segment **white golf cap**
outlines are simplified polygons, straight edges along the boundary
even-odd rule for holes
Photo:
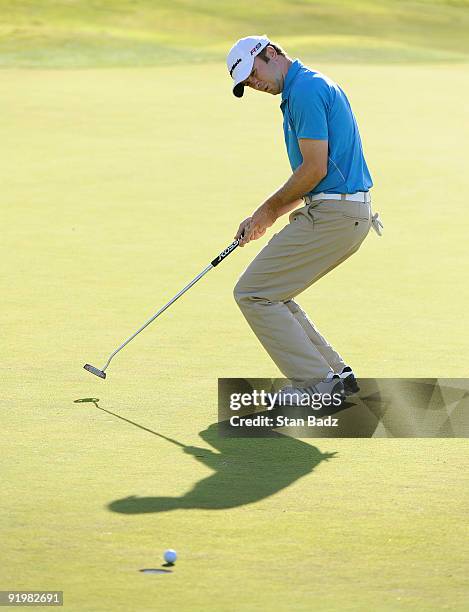
[[[233,93],[236,97],[242,97],[244,93],[244,87],[241,83],[248,78],[251,73],[253,66],[255,57],[269,44],[269,40],[266,35],[261,36],[250,36],[238,40],[228,53],[227,60],[227,64],[228,70],[234,82]]]

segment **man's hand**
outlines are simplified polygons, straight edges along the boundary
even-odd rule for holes
[[[242,221],[236,234],[235,239],[239,240],[239,246],[243,247],[252,240],[255,240],[263,236],[268,228],[275,222],[276,217],[269,207],[264,204],[250,217]]]
[[[252,217],[247,218],[241,222],[237,231],[234,238],[239,241],[240,241],[241,236],[243,236],[251,221]]]

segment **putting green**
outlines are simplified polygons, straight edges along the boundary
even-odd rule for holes
[[[81,369],[86,360],[101,368],[109,353],[229,244],[239,221],[288,176],[277,100],[251,93],[241,102],[232,98],[222,63],[201,66],[89,71],[4,71],[3,112],[0,118],[5,155],[1,167],[4,209],[1,287],[4,320],[2,473],[3,509],[1,561],[3,589],[62,589],[67,610],[146,610],[172,607],[187,610],[363,610],[416,610],[465,609],[468,595],[465,532],[467,443],[463,440],[219,440],[215,435],[217,376],[278,377],[278,373],[240,316],[231,294],[233,284],[264,241],[239,249],[114,359],[105,382]],[[345,87],[356,111],[375,184],[373,198],[386,226],[383,239],[371,233],[360,252],[302,296],[300,303],[361,376],[465,376],[469,334],[461,319],[469,297],[463,274],[467,263],[467,110],[459,103],[469,95],[466,66],[358,66],[318,65]],[[160,566],[165,548],[175,548],[181,557],[171,575],[143,575],[138,569]],[[157,436],[152,431],[204,450],[184,449]],[[99,402],[74,402],[95,397]]]

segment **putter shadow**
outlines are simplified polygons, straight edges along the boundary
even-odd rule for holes
[[[113,416],[142,430],[152,434],[181,447],[184,447],[185,445],[178,441],[163,435],[157,432],[139,424],[133,421],[104,408],[98,405],[99,399],[97,398],[84,398],[80,399],[74,400],[74,403],[93,403],[96,408]]]

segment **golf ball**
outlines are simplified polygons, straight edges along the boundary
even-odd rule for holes
[[[164,552],[164,560],[168,563],[175,563],[175,562],[177,558],[177,554],[175,550],[169,549]]]

